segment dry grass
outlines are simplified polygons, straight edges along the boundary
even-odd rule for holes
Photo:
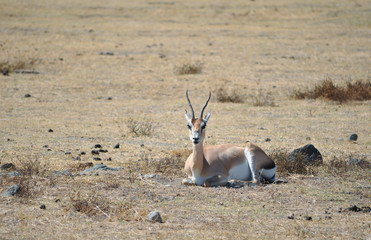
[[[236,89],[232,89],[228,90],[223,87],[221,87],[216,90],[216,98],[218,102],[222,102],[223,103],[227,102],[236,103],[241,103],[245,102],[244,97],[241,93],[240,95]]]
[[[10,177],[3,170],[0,175],[0,192],[15,184],[20,184],[24,192],[14,197],[0,196],[0,237],[6,239],[214,239],[258,239],[264,238],[291,239],[366,239],[371,235],[369,213],[338,211],[355,205],[360,208],[370,206],[370,168],[343,165],[349,155],[369,161],[371,155],[370,100],[357,104],[330,104],[326,102],[296,101],[286,95],[300,86],[315,86],[316,80],[329,76],[333,79],[368,79],[370,47],[369,43],[370,1],[313,1],[309,4],[294,0],[237,1],[114,1],[108,2],[87,0],[75,1],[0,1],[1,70],[11,70],[8,76],[0,76],[0,164],[14,162],[24,176]],[[189,187],[180,184],[185,174],[182,169],[190,147],[184,114],[188,104],[184,94],[186,89],[192,90],[192,103],[198,116],[209,90],[213,95],[206,110],[213,112],[208,124],[205,144],[231,143],[243,146],[246,139],[254,141],[268,153],[276,149],[294,149],[310,142],[322,153],[324,164],[311,170],[300,166],[283,165],[286,151],[274,157],[281,167],[278,174],[288,180],[287,184],[272,184],[238,189]],[[51,171],[69,170],[73,175],[99,162],[120,171],[99,171],[83,176],[52,176]],[[225,98],[242,99],[240,104],[224,104],[215,98],[218,87],[223,89]],[[161,213],[164,223],[150,223],[142,220],[153,209]],[[99,152],[100,161],[95,161],[91,151],[100,143],[107,152]],[[18,68],[35,68],[39,74],[10,73]],[[358,133],[358,142],[339,141],[352,133]],[[254,98],[265,107],[252,107]],[[24,98],[28,92],[32,97]]]
[[[292,96],[297,99],[302,99],[306,98],[311,99],[317,99],[317,98],[335,101],[341,104],[350,101],[365,101],[371,99],[371,80],[358,80],[352,83],[350,81],[345,84],[345,86],[341,86],[335,85],[331,79],[326,79],[314,86],[312,90],[303,91],[298,89]]]
[[[174,69],[175,74],[178,75],[185,75],[194,74],[198,74],[202,73],[203,65],[201,62],[198,61],[194,63],[186,63],[179,66],[175,66]]]
[[[149,136],[153,134],[155,129],[153,123],[148,120],[144,118],[129,118],[127,121],[127,123],[128,133],[137,136]]]
[[[255,106],[259,107],[266,106],[274,107],[277,106],[275,102],[274,98],[270,92],[268,92],[264,93],[261,89],[258,93],[258,94],[252,96],[253,102],[252,100],[252,105]]]

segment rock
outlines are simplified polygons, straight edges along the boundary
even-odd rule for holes
[[[105,161],[112,161],[112,158],[110,157],[108,158],[106,158]]]
[[[116,149],[118,149],[120,146],[120,144],[118,143],[113,147]]]
[[[81,152],[80,155],[85,155],[87,153],[85,152]]]
[[[102,153],[107,153],[109,151],[104,149],[99,149],[98,151]]]
[[[75,160],[81,160],[81,158],[82,157],[79,156],[75,157],[74,161]]]
[[[27,93],[27,94],[24,95],[25,98],[27,98],[31,97],[31,95]]]
[[[112,100],[112,97],[108,97],[107,100]]]
[[[48,132],[53,133],[51,132],[55,132],[51,129],[49,129]]]
[[[97,150],[93,150],[92,149],[91,154],[95,155],[99,155],[99,151]]]
[[[117,171],[121,168],[115,168],[107,167],[106,165],[102,164],[96,164],[96,165],[85,170],[80,172],[78,175],[85,175],[98,170],[109,171]]]
[[[63,170],[59,171],[52,171],[51,173],[56,176],[68,176],[72,177],[73,175],[67,170]]]
[[[156,222],[162,223],[163,222],[160,214],[158,211],[153,211],[149,213],[146,217],[146,221],[153,222],[153,223]]]
[[[142,147],[144,147],[144,144],[139,145]]]
[[[352,134],[348,137],[348,141],[357,141],[358,137],[358,135],[356,134]]]
[[[101,55],[112,56],[115,54],[112,52],[100,52],[99,54]]]
[[[2,196],[10,197],[15,195],[16,194],[20,192],[20,186],[18,185],[13,185],[10,187],[2,193]]]
[[[294,218],[294,213],[291,213],[288,217],[288,219],[294,219],[295,217]]]
[[[69,152],[65,152],[65,155],[69,155],[72,154],[72,153],[68,151]]]
[[[18,172],[14,171],[13,172],[1,173],[0,172],[0,176],[6,176],[11,177],[18,176],[22,175]]]
[[[40,205],[40,209],[46,210],[44,209],[46,209],[46,205],[45,204],[41,204],[43,205]]]
[[[300,148],[296,149],[289,154],[288,159],[290,161],[297,161],[304,160],[307,165],[318,165],[323,163],[323,161],[321,153],[311,144],[308,144]]]
[[[310,221],[312,220],[312,217],[310,216],[305,216],[305,220]]]
[[[34,70],[28,69],[18,69],[14,71],[15,73],[20,74],[40,74],[40,72]]]
[[[371,207],[367,206],[359,207],[355,205],[354,205],[350,207],[349,207],[344,210],[341,208],[340,207],[338,213],[345,212],[359,212],[366,213],[371,212]]]
[[[93,160],[97,161],[101,161],[103,160],[99,157],[94,157]]]
[[[265,141],[266,142],[270,142],[272,140],[270,138],[266,138]]]
[[[95,144],[94,148],[102,148],[102,145],[100,144]]]
[[[0,168],[2,170],[4,170],[9,169],[14,167],[14,164],[12,163],[7,163],[3,164]]]

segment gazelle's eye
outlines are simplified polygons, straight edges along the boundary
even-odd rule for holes
[[[203,131],[206,127],[206,125],[203,125],[201,128]]]
[[[186,126],[190,129],[188,130],[190,130],[193,128],[189,125]]]

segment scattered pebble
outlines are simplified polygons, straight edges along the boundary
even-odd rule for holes
[[[102,148],[102,145],[100,144],[95,144],[94,148]]]
[[[139,145],[142,147],[144,147],[144,144]]]
[[[2,170],[4,170],[9,169],[14,167],[14,164],[12,163],[7,163],[3,164],[0,168]]]
[[[28,98],[32,96],[28,93],[23,96],[26,98]]]
[[[100,52],[99,54],[101,55],[112,56],[115,54],[112,52]]]
[[[75,157],[75,160],[81,160],[81,158],[82,157],[79,156]]]
[[[272,140],[270,138],[266,138],[265,141],[266,142],[270,142]]]
[[[106,158],[105,161],[112,161],[112,158],[110,157],[108,158]]]
[[[289,219],[294,219],[294,213],[293,213],[289,215],[288,218]]]
[[[120,146],[120,144],[118,143],[113,147],[116,149],[118,149]]]
[[[40,209],[46,210],[44,209],[46,209],[46,205],[45,204],[41,204],[43,205],[40,205]]]
[[[44,145],[43,148],[48,148],[49,146],[48,145]]]
[[[99,155],[99,151],[97,150],[93,150],[92,149],[91,154],[95,155]]]
[[[72,154],[72,153],[68,151],[69,152],[65,152],[65,155],[69,155]]]
[[[98,151],[102,153],[107,153],[108,151],[109,150],[101,149]]]
[[[162,223],[163,222],[160,214],[158,211],[153,211],[149,213],[146,218],[146,221],[153,222],[153,223],[156,222]]]
[[[310,216],[305,216],[305,220],[310,221],[312,221],[312,217]]]
[[[48,132],[52,133],[53,131],[54,133],[53,129],[49,129]]]
[[[99,157],[94,157],[93,160],[97,161],[101,161],[103,160]]]
[[[112,100],[112,97],[108,97],[107,100]]]
[[[80,155],[86,155],[86,152],[81,152]]]
[[[2,193],[2,196],[9,197],[13,196],[18,193],[20,192],[20,186],[18,185],[13,185],[10,187]]]
[[[357,141],[358,137],[358,135],[356,134],[352,134],[348,137],[348,141]]]

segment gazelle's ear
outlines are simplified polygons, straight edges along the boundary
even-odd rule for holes
[[[185,117],[188,123],[189,122],[190,124],[191,120],[191,119],[188,114],[187,110],[185,110]]]
[[[206,114],[206,115],[204,119],[205,122],[206,120],[206,123],[209,119],[211,115],[211,113],[210,113]]]

